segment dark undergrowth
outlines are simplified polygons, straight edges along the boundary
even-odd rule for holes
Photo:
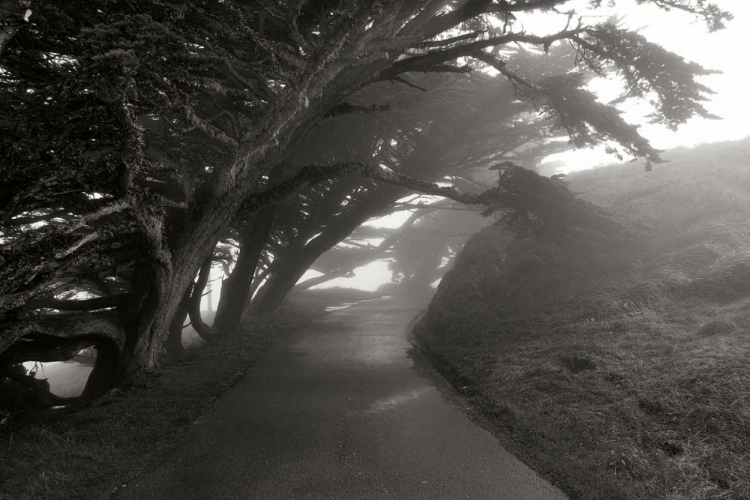
[[[285,320],[272,319],[245,324],[239,331],[197,348],[188,350],[181,356],[166,360],[160,368],[143,374],[133,386],[115,390],[79,411],[46,421],[42,418],[12,418],[0,426],[0,500],[106,499],[121,485],[156,461],[176,444],[183,432],[212,407],[215,400],[241,377],[249,366],[289,330],[302,327],[308,318],[293,317],[287,314]]]
[[[575,499],[750,499],[750,210],[750,140],[666,153],[672,163],[659,165],[650,174],[635,165],[616,166],[571,176],[570,187],[584,198],[649,227],[649,239],[638,247],[554,239],[515,239],[495,226],[474,237],[440,286],[435,299],[415,331],[420,345],[449,379],[469,397],[493,423],[496,433],[507,447]]]

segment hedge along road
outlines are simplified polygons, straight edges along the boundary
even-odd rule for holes
[[[180,448],[153,470],[136,478],[112,497],[119,500],[339,499],[429,499],[558,500],[566,497],[502,448],[491,434],[468,419],[454,403],[446,401],[430,380],[416,371],[408,355],[410,322],[429,299],[397,297],[368,301],[322,316],[307,328],[293,333],[253,366],[243,379],[222,397],[213,411],[192,429]]]

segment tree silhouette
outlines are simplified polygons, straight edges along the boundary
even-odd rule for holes
[[[460,73],[489,64],[517,86],[518,92],[568,131],[577,143],[614,139],[630,152],[657,160],[657,153],[612,108],[596,103],[575,77],[535,82],[525,77],[501,48],[520,43],[547,49],[557,42],[570,42],[578,52],[578,65],[625,78],[629,95],[655,94],[654,119],[675,126],[695,114],[708,116],[700,103],[708,91],[694,79],[707,71],[661,50],[638,35],[608,25],[571,27],[543,36],[516,30],[514,20],[563,7],[565,0],[291,1],[112,1],[103,10],[95,3],[74,0],[62,3],[4,0],[0,7],[0,367],[31,360],[67,359],[83,347],[95,346],[99,355],[84,396],[91,397],[155,364],[171,324],[197,274],[240,211],[252,214],[290,198],[307,185],[355,173],[382,182],[474,203],[489,203],[494,197],[463,193],[362,162],[307,165],[290,177],[281,175],[295,149],[318,124],[336,114],[362,109],[348,99],[379,81],[411,86],[413,75],[428,72]],[[713,30],[731,16],[710,4],[688,0],[638,0],[662,7],[687,11],[705,19]]]

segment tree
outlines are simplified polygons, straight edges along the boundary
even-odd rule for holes
[[[412,80],[413,87],[395,87],[389,84],[381,84],[353,98],[378,103],[377,109],[388,109],[379,113],[342,116],[317,127],[292,156],[293,164],[303,165],[312,162],[370,161],[387,167],[394,171],[433,181],[444,180],[449,173],[453,182],[473,169],[484,168],[503,159],[518,159],[513,153],[521,144],[540,143],[535,152],[559,147],[540,144],[555,135],[550,121],[538,119],[531,115],[532,107],[516,99],[511,87],[494,78],[481,74],[471,78],[452,75],[428,75]],[[319,257],[338,243],[365,221],[377,215],[385,215],[407,191],[398,187],[379,186],[355,177],[317,185],[281,207],[273,232],[269,234],[274,245],[266,248],[266,260],[273,259],[274,267],[250,308],[254,313],[266,313],[274,311],[300,278]],[[242,312],[234,310],[234,325],[223,316],[230,309],[221,307],[229,301],[244,305],[250,288],[247,282],[244,294],[233,287],[223,293],[216,319],[220,327],[234,327]],[[549,59],[549,65],[558,64],[561,74],[572,67],[574,51],[567,51],[571,55],[569,65],[561,64],[565,57]],[[225,283],[233,284],[237,275],[235,270]]]
[[[320,180],[356,173],[381,181],[473,202],[490,202],[490,197],[469,196],[360,162],[309,166],[277,184],[275,173],[316,124],[350,105],[347,98],[377,81],[408,82],[409,73],[464,71],[458,60],[493,66],[579,142],[613,139],[634,155],[656,158],[656,152],[609,107],[596,103],[574,77],[532,82],[510,69],[500,48],[519,42],[546,48],[563,39],[578,48],[580,65],[624,76],[630,95],[656,94],[655,118],[675,126],[694,114],[707,115],[700,102],[709,91],[694,79],[707,71],[647,42],[644,38],[610,25],[569,27],[552,35],[538,36],[514,30],[513,19],[565,6],[566,0],[540,0],[535,2],[478,0],[372,1],[343,2],[332,0],[242,2],[211,0],[189,3],[169,1],[109,2],[104,10],[89,2],[28,2],[32,14],[19,29],[17,16],[0,15],[2,41],[0,84],[0,260],[0,365],[6,366],[30,359],[65,359],[83,347],[95,345],[99,354],[86,394],[90,397],[156,363],[174,316],[197,273],[241,208],[253,214]],[[689,0],[638,0],[695,13],[716,29],[730,16],[713,5]],[[60,299],[65,291],[88,294],[88,298]]]

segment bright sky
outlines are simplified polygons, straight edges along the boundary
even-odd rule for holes
[[[632,123],[643,123],[641,133],[652,141],[654,146],[663,150],[680,146],[692,146],[702,143],[741,139],[750,135],[750,123],[747,118],[750,107],[750,71],[747,64],[747,49],[750,45],[750,0],[710,0],[722,8],[734,13],[735,19],[728,23],[726,29],[715,33],[708,33],[705,25],[688,14],[677,11],[665,12],[652,5],[637,6],[634,0],[618,0],[616,8],[601,8],[600,13],[604,20],[612,14],[624,15],[623,25],[631,29],[639,29],[644,36],[672,51],[707,68],[719,70],[724,74],[703,77],[701,81],[716,92],[706,106],[710,112],[722,117],[721,121],[693,119],[675,132],[660,126],[646,124],[647,106],[631,104],[623,108],[626,112],[625,119]],[[568,162],[567,171],[589,168],[599,164],[617,162],[616,158],[607,155],[600,151],[585,150],[565,153],[550,157],[548,161],[561,160]],[[527,23],[526,29],[531,32],[559,30],[561,21],[557,16],[547,14],[541,19],[536,19],[533,25]],[[613,82],[592,82],[592,87],[605,101],[617,95],[617,85]],[[582,13],[588,0],[577,0],[578,11]]]

